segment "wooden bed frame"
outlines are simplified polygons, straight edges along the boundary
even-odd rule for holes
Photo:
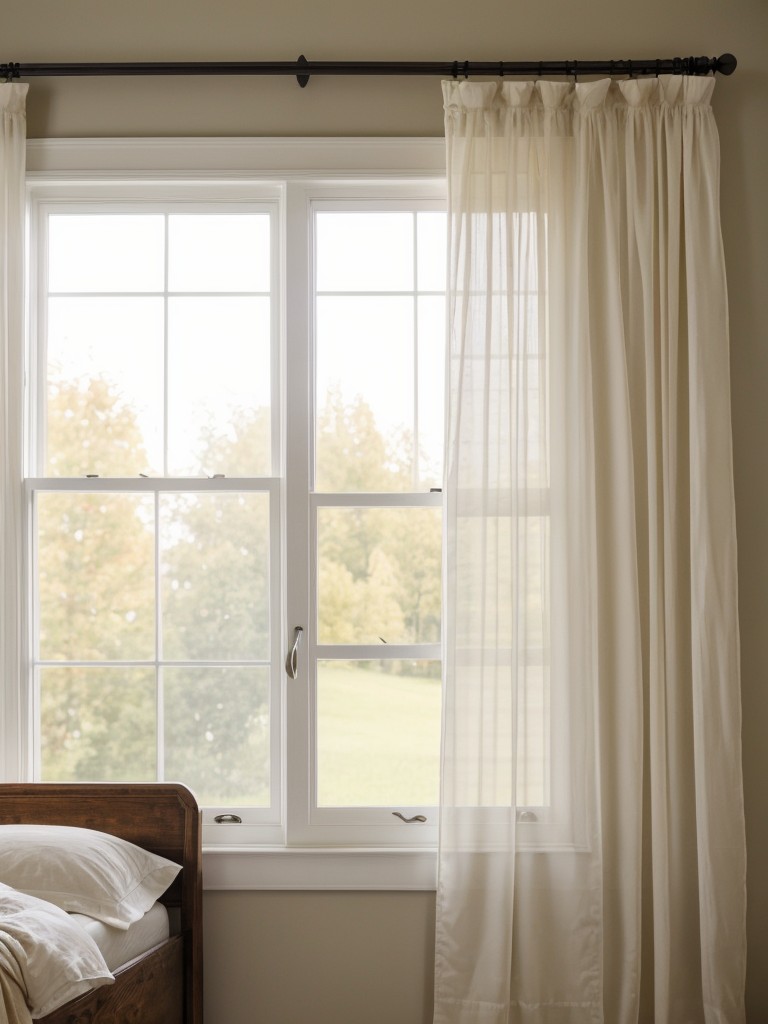
[[[161,900],[173,913],[177,907],[180,931],[163,943],[115,971],[115,985],[104,986],[72,1001],[40,1020],[42,1024],[202,1024],[202,892],[201,819],[199,807],[191,792],[180,784],[41,783],[0,785],[0,824],[41,824],[79,826],[113,834],[182,865],[183,870]]]

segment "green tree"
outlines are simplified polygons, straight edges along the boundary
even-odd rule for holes
[[[269,608],[270,573],[279,570],[269,562],[269,501],[266,493],[236,492],[179,494],[167,497],[161,515],[163,655],[169,660],[220,662],[219,666],[165,669],[165,704],[166,776],[185,780],[205,803],[265,804],[269,796],[269,668],[226,666],[226,662],[258,659],[268,664],[270,657],[270,629],[274,627]],[[236,415],[231,435],[205,438],[206,459],[229,477],[247,474],[255,453],[266,452],[269,426],[268,409],[252,416]]]
[[[441,590],[441,532],[439,515],[431,509],[398,510],[374,508],[322,508],[319,515],[318,534],[320,591],[319,612],[319,638],[321,642],[348,643],[376,642],[376,638],[407,642],[438,642],[440,634]],[[404,491],[412,489],[412,442],[406,431],[393,436],[388,443],[378,429],[371,409],[361,397],[346,405],[337,391],[330,391],[318,419],[317,468],[318,489],[345,493]]]
[[[326,396],[324,404],[317,417],[317,450],[316,487],[318,491],[337,492],[381,492],[409,490],[411,486],[412,456],[412,442],[406,431],[399,433],[388,443],[377,427],[373,411],[359,394],[351,403],[345,404],[339,390],[331,389]]]
[[[41,657],[47,661],[91,661],[152,659],[154,649],[153,536],[150,520],[152,500],[140,495],[70,491],[38,493],[38,594]],[[42,777],[59,779],[154,778],[156,761],[154,685],[149,686],[146,670],[67,666],[40,669]],[[132,412],[123,406],[106,382],[93,378],[83,387],[74,382],[59,384],[50,397],[47,410],[49,434],[55,441],[49,461],[52,473],[81,478],[114,465],[115,445],[136,465],[145,462],[141,436]]]
[[[169,666],[163,671],[164,777],[185,780],[205,803],[266,802],[269,785],[269,669],[230,664],[239,660],[270,660],[270,633],[276,627],[269,609],[270,574],[268,504],[265,495],[237,492],[160,495],[161,598],[163,658],[178,662],[209,662],[191,667]],[[154,495],[70,492],[40,494],[38,555],[41,653],[45,661],[153,660],[155,656]],[[321,588],[319,638],[323,642],[436,641],[439,636],[440,592],[440,527],[434,510],[321,509],[319,565]],[[156,682],[153,668],[64,667],[41,670],[43,776],[51,779],[154,778],[156,769]],[[66,476],[125,473],[117,465],[144,466],[146,457],[136,417],[104,380],[90,379],[86,385],[61,382],[49,400],[50,472]],[[319,417],[318,486],[334,492],[410,490],[411,446],[406,434],[387,442],[378,430],[370,407],[360,398],[348,406],[333,392]],[[229,476],[245,475],[269,447],[269,413],[235,415],[229,434],[203,437],[207,463]],[[385,670],[404,668],[383,660],[378,665]],[[409,666],[405,673],[418,674],[424,667]]]

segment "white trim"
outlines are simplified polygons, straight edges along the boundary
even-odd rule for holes
[[[275,496],[279,495],[280,479],[271,477],[104,477],[28,477],[25,484],[27,491],[137,492],[153,493],[157,492],[182,493],[210,492],[217,493],[225,491],[244,492],[263,492]]]
[[[184,138],[40,139],[27,141],[27,178],[60,176],[62,180],[92,178],[119,180],[120,175],[145,176],[160,180],[229,176],[234,181],[245,177],[271,181],[295,176],[332,179],[338,175],[374,180],[396,174],[400,181],[410,178],[417,180],[445,178],[445,143],[443,138],[383,138],[338,137],[334,138]]]
[[[37,490],[162,492],[169,491],[267,491],[270,496],[271,523],[279,521],[295,558],[311,579],[288,580],[285,553],[272,553],[272,608],[281,607],[273,592],[284,587],[289,600],[282,623],[272,620],[272,660],[276,664],[274,702],[273,726],[284,730],[281,738],[273,734],[272,788],[282,784],[280,821],[262,809],[242,809],[242,826],[207,824],[208,818],[219,812],[238,813],[237,807],[205,808],[205,887],[215,889],[435,889],[435,808],[400,808],[406,817],[428,812],[429,823],[408,825],[395,821],[388,809],[322,808],[311,815],[311,690],[308,666],[311,647],[310,598],[314,585],[308,549],[311,522],[319,506],[440,507],[443,497],[438,493],[311,495],[311,357],[305,342],[312,325],[311,204],[405,206],[414,209],[443,200],[445,183],[444,139],[109,139],[31,140],[28,149],[28,191],[33,215],[48,204],[65,204],[70,211],[86,200],[127,209],[135,192],[149,203],[195,204],[233,202],[278,207],[279,230],[273,233],[273,275],[280,271],[279,312],[271,318],[278,356],[272,363],[273,381],[284,382],[287,408],[273,404],[273,429],[279,420],[286,432],[273,430],[273,477],[240,479],[168,478],[27,479],[28,497]],[[287,681],[281,663],[297,623],[305,627],[298,679]],[[399,645],[388,654],[439,659],[440,648],[434,645]],[[367,648],[324,645],[316,653],[345,658],[367,653]],[[294,754],[286,764],[273,757],[287,737]],[[285,841],[306,845],[284,846]]]
[[[377,849],[306,847],[273,847],[231,846],[213,847],[203,846],[203,889],[208,890],[358,890],[432,891],[436,889],[437,857],[435,849]]]
[[[428,507],[442,508],[442,492],[430,490],[421,492],[340,492],[336,493],[316,492],[311,495],[312,507],[324,507],[337,508],[341,507],[362,508],[370,507],[374,509],[389,507],[407,508]]]

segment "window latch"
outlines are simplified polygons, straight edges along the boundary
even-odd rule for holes
[[[419,814],[409,818],[406,818],[402,813],[398,812],[392,812],[393,815],[398,817],[404,822],[409,824],[411,823],[420,822],[422,823],[427,821],[427,818],[423,815]]]
[[[298,668],[298,649],[303,631],[303,627],[296,626],[294,632],[294,640],[291,648],[286,658],[285,666],[288,677],[296,680]]]

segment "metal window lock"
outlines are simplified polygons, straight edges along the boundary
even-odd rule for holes
[[[292,679],[296,679],[298,670],[298,649],[304,629],[300,626],[296,626],[294,632],[294,640],[291,648],[286,658],[285,666],[288,677]]]

